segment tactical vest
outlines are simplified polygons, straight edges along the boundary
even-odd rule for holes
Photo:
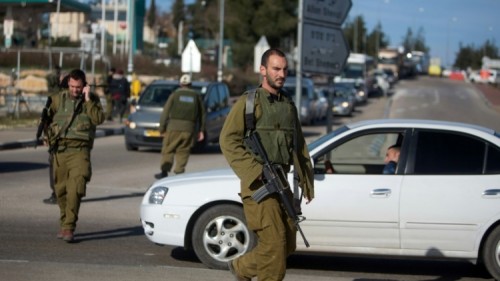
[[[69,96],[69,92],[65,91],[62,94],[58,95],[59,99],[57,110],[53,118],[53,120],[50,126],[50,137],[49,139],[50,143],[54,143],[57,138],[82,141],[88,142],[91,148],[95,136],[95,131],[96,127],[92,123],[90,118],[86,113],[85,104],[81,105],[80,113],[78,114],[72,119],[77,104],[84,101],[77,100],[73,101]],[[63,129],[67,127],[66,131]]]
[[[260,137],[262,145],[266,152],[270,161],[275,164],[287,165],[291,165],[293,161],[292,155],[294,148],[294,143],[295,121],[297,117],[296,108],[292,101],[282,94],[281,95],[282,101],[270,99],[263,92],[255,91],[251,91],[247,93],[247,102],[245,118],[246,130],[248,135],[253,130],[257,131]],[[256,104],[260,104],[262,111],[262,116],[257,120],[253,119],[254,114],[253,109],[254,104],[251,95],[255,95]],[[264,163],[260,157],[256,156],[257,161]],[[252,122],[256,123],[253,129]],[[250,148],[245,149],[250,152]]]
[[[184,120],[194,122],[196,122],[199,110],[198,110],[200,105],[198,101],[199,101],[198,93],[193,90],[179,89],[173,93],[175,99],[170,109],[169,118],[175,120]]]

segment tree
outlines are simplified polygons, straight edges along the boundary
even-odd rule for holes
[[[403,39],[402,46],[408,51],[421,51],[425,53],[428,53],[430,49],[429,48],[425,43],[424,31],[423,28],[419,28],[417,35],[415,36],[411,28],[408,28],[407,32],[404,38]]]
[[[156,22],[157,13],[156,9],[155,0],[151,0],[150,8],[149,9],[147,15],[147,25],[152,29],[154,29]]]
[[[186,17],[185,16],[185,10],[184,1],[182,0],[175,0],[175,2],[173,4],[171,9],[173,17],[173,23],[176,29],[179,25],[181,21],[185,21]]]
[[[358,53],[366,53],[366,43],[367,43],[366,39],[367,32],[366,25],[364,19],[361,15],[357,15],[352,21],[346,21],[344,29],[344,34],[348,43],[349,43],[351,52]]]
[[[366,53],[371,56],[376,57],[378,57],[378,51],[381,49],[386,48],[389,44],[389,40],[386,35],[383,31],[380,21],[375,27],[373,31],[369,34],[366,41],[367,41],[366,46]]]

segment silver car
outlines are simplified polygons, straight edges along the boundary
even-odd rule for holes
[[[153,82],[145,89],[137,103],[135,112],[129,115],[126,124],[124,136],[125,138],[125,145],[127,150],[138,150],[139,147],[144,147],[161,149],[162,143],[162,138],[159,131],[160,118],[164,105],[171,93],[179,87],[178,81],[174,80],[158,80]],[[221,130],[225,120],[230,111],[229,100],[229,91],[226,84],[217,82],[205,82],[193,81],[192,88],[201,94],[206,110],[206,123],[205,140],[201,143],[197,143],[196,149],[200,150],[210,142],[217,142]]]

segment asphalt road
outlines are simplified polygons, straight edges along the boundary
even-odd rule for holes
[[[112,136],[97,139],[92,153],[93,177],[82,205],[76,235],[77,243],[68,244],[56,239],[58,211],[57,206],[44,204],[40,201],[49,195],[47,153],[44,149],[23,149],[0,151],[0,280],[22,281],[27,280],[167,280],[233,280],[227,271],[208,270],[192,253],[181,248],[154,245],[144,236],[139,221],[139,206],[143,193],[154,180],[153,175],[159,171],[160,153],[152,150],[129,152],[125,150],[122,136]],[[334,118],[334,128],[347,122],[384,117],[438,119],[470,122],[491,127],[500,130],[500,114],[488,108],[482,97],[471,85],[427,78],[417,81],[402,81],[391,99],[378,98],[359,108],[352,118]],[[468,262],[430,261],[303,254],[298,253],[289,260],[286,280],[491,280],[485,271]],[[192,155],[187,168],[188,172],[227,167],[217,145],[212,145],[206,153]],[[303,128],[309,142],[326,131],[324,124]]]

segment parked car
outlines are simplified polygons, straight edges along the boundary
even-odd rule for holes
[[[177,80],[158,80],[151,83],[143,92],[136,105],[136,111],[128,116],[124,133],[126,150],[138,150],[139,147],[145,147],[161,149],[162,143],[162,138],[159,131],[159,123],[163,107],[171,93],[179,87]],[[217,141],[224,122],[230,110],[229,99],[229,91],[226,84],[217,82],[208,82],[192,81],[192,88],[201,94],[206,111],[206,126],[205,139],[202,143],[197,143],[197,149],[201,150],[208,143]]]
[[[331,96],[332,100],[332,108],[328,112],[331,114],[345,116],[351,116],[353,111],[355,110],[356,96],[356,90],[352,84],[339,83],[334,85],[334,87],[328,87],[315,90],[316,94],[322,96],[327,97]]]
[[[334,84],[350,84],[354,86],[357,91],[356,96],[357,105],[358,104],[363,104],[367,102],[368,98],[370,92],[366,83],[364,83],[368,80],[374,80],[372,79],[359,79],[343,78],[337,75],[334,79]]]
[[[326,114],[327,103],[327,99],[322,99],[315,94],[314,89],[314,83],[311,79],[307,78],[302,78],[302,87],[301,102],[300,100],[301,105],[299,110],[301,123],[305,125],[310,125],[317,121],[325,118]],[[296,104],[296,77],[288,77],[285,82],[283,89],[294,101]]]
[[[500,279],[500,164],[500,134],[490,129],[468,124],[439,121],[386,119],[365,121],[343,126],[311,143],[308,147],[314,165],[315,197],[311,204],[301,206],[305,220],[301,225],[311,247],[307,249],[299,235],[297,241],[298,251],[366,255],[385,255],[429,259],[464,259],[483,263],[494,278]],[[144,195],[140,207],[140,216],[146,237],[153,242],[193,249],[199,259],[210,268],[226,268],[228,261],[251,249],[256,239],[245,223],[239,191],[241,182],[229,168],[169,177],[155,182]],[[395,144],[402,147],[395,174],[382,174],[386,149]],[[324,166],[327,159],[333,166],[334,173],[328,174]],[[293,168],[288,179],[293,180]]]

